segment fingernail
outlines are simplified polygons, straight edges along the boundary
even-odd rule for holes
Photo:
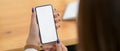
[[[60,16],[60,14],[57,14],[57,16]]]
[[[58,45],[60,42],[58,38],[57,43]]]
[[[34,13],[34,8],[32,8],[32,13]]]

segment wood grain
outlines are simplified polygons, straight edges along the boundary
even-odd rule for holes
[[[55,8],[60,11],[61,17],[62,18],[63,13],[66,6],[66,1],[62,0],[51,0],[53,1],[45,0],[0,0],[0,51],[6,51],[4,50],[11,51],[18,51],[23,50],[23,48],[25,44],[27,37],[29,33],[29,29],[31,18],[31,8],[39,5],[50,4],[52,4],[54,7]],[[61,41],[66,45],[70,45],[77,44],[77,39],[76,26],[76,22],[74,21],[61,21],[61,27],[58,31],[58,34],[60,35],[58,35]],[[70,3],[70,0],[69,1]]]

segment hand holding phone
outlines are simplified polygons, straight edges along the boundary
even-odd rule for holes
[[[55,42],[59,39],[58,38],[56,27],[54,16],[54,14],[53,10],[52,5],[42,5],[44,6],[39,6],[35,8],[36,11],[37,21],[39,28],[39,33],[41,41],[42,44],[51,43],[51,42]]]

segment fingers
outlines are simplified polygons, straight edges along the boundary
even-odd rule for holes
[[[66,47],[65,47],[63,43],[61,43],[62,50],[64,51],[68,51]]]
[[[62,51],[62,48],[60,43],[56,45],[56,50],[58,51]]]
[[[38,28],[36,16],[36,12],[34,8],[32,8],[32,12],[31,21],[31,29],[32,31],[31,32],[35,31],[34,34],[36,32],[37,35],[38,31],[39,33]]]
[[[56,26],[57,29],[60,28],[60,24],[59,24],[61,20],[60,19],[60,14],[58,10],[54,9],[54,15]]]
[[[55,45],[53,44],[50,44],[42,46],[43,50],[46,51],[55,51]]]
[[[31,17],[32,23],[36,23],[34,24],[38,23],[36,21],[36,13],[34,8],[32,8],[32,19]]]
[[[60,20],[60,12],[58,10],[54,9],[54,17],[56,21],[57,24]]]
[[[56,45],[57,51],[67,51],[67,48],[62,44],[64,43],[62,43],[58,40]]]
[[[34,34],[35,32],[38,33],[38,27],[37,23],[36,19],[37,21],[36,17],[36,13],[34,8],[32,8],[32,12],[31,21],[31,29],[32,31],[31,32],[35,31]]]
[[[30,29],[30,35],[28,36],[32,37],[32,38],[36,43],[37,44],[39,45],[40,44],[39,31],[38,26],[36,20],[36,13],[34,8],[32,8],[32,10],[31,20]]]
[[[38,42],[38,45],[42,44],[40,42],[40,40],[39,31],[37,22],[36,13],[35,9],[33,7],[32,10],[32,19],[31,17],[32,21],[31,23],[32,23],[34,27],[33,31],[34,29],[34,32],[37,32],[35,33],[36,35],[35,37],[37,41],[35,42]]]
[[[52,47],[52,45],[46,45],[48,46],[44,46],[42,47],[44,51],[50,51]]]
[[[47,45],[42,46],[43,50],[46,51],[68,51],[66,47],[61,43],[57,43],[53,44]]]

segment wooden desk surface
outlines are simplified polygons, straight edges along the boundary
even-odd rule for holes
[[[60,11],[61,17],[61,19],[66,6],[66,2],[70,2],[73,0],[52,0],[54,1],[46,0],[0,0],[0,51],[6,51],[4,50],[11,51],[19,51],[23,50],[23,48],[25,44],[29,31],[30,22],[31,18],[31,8],[37,6],[37,5],[48,4],[48,3],[53,4],[54,8],[55,8]],[[74,21],[61,21],[61,27],[58,31],[58,35],[61,41],[66,45],[70,45],[77,44],[77,37],[76,26],[76,22]]]

